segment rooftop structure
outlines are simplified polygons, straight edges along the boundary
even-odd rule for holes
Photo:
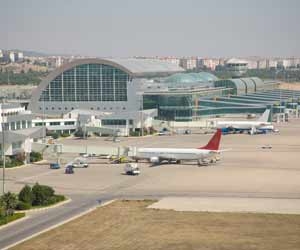
[[[273,82],[263,82],[260,78],[254,77],[250,78],[242,78],[226,79],[215,81],[214,84],[215,87],[225,87],[232,88],[232,90],[231,94],[236,95],[252,93],[259,91],[261,91],[273,89],[277,88],[278,84],[279,83]]]
[[[197,73],[180,73],[174,74],[164,79],[164,82],[169,83],[187,84],[198,83],[207,83],[215,81],[219,79],[214,75],[210,73],[206,72],[201,72]]]
[[[231,72],[233,77],[240,77],[247,71],[248,67],[248,62],[244,60],[234,58],[227,60],[225,63],[226,68]]]

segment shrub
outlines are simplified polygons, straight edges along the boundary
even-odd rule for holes
[[[30,203],[22,202],[24,201],[20,201],[17,203],[16,210],[27,210],[31,208],[31,204]]]
[[[30,162],[34,162],[41,161],[43,158],[41,153],[33,151],[33,152],[30,153]]]
[[[31,187],[27,185],[25,185],[20,192],[18,197],[21,202],[30,204],[31,206],[33,199],[33,195]]]
[[[33,187],[32,190],[33,196],[33,200],[32,205],[38,206],[39,205],[47,205],[48,200],[54,195],[54,191],[52,187],[47,186],[43,185],[39,185],[37,182]]]
[[[67,198],[63,195],[54,195],[55,199],[56,197],[56,202],[60,202],[65,200]]]
[[[45,205],[50,205],[55,204],[57,203],[65,200],[65,197],[62,195],[54,195],[48,199]]]
[[[140,132],[138,131],[131,131],[130,134],[130,136],[139,136],[140,134]]]
[[[71,135],[67,133],[63,133],[62,132],[61,137],[69,137]]]
[[[4,209],[4,212],[5,216],[12,215],[14,212],[15,207],[16,209],[17,202],[17,198],[15,194],[10,192],[8,192],[1,196],[1,203]]]
[[[56,203],[56,198],[57,197],[54,196],[50,197],[47,201],[45,205],[51,205]]]
[[[59,138],[60,134],[54,131],[51,131],[47,130],[46,133],[47,136],[51,136],[54,140],[55,139]]]
[[[0,199],[0,218],[4,216],[5,216],[5,211],[2,199]]]
[[[51,134],[52,138],[54,139],[58,139],[60,135],[58,134],[60,133],[55,132]]]

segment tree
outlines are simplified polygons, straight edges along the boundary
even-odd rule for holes
[[[5,214],[3,202],[0,196],[0,218],[4,216],[5,216]]]
[[[54,195],[54,191],[51,187],[43,185],[39,185],[37,182],[33,187],[32,189],[33,199],[32,205],[47,205],[50,198],[51,197]]]
[[[30,154],[30,162],[34,162],[41,161],[43,158],[42,154],[38,152],[32,151]]]
[[[1,203],[3,204],[4,212],[5,216],[13,215],[15,209],[17,204],[17,199],[16,195],[10,192],[6,192],[1,198]]]
[[[25,203],[27,203],[31,205],[32,204],[33,196],[31,187],[29,185],[25,185],[22,189],[19,194],[19,200]]]

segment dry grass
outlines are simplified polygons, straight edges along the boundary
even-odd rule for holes
[[[100,208],[82,217],[32,239],[13,248],[25,250],[32,249],[55,249],[66,250],[99,249],[103,250],[110,249],[120,249],[124,250],[143,249],[148,250],[155,249],[168,250],[200,249],[226,250],[249,250],[256,249],[265,250],[269,249],[275,250],[300,249],[300,215],[255,214],[188,212],[180,212],[164,210],[145,209],[154,201],[117,201],[105,207]]]

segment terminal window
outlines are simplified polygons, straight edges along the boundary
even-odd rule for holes
[[[42,101],[58,102],[65,101],[76,101],[80,102],[93,101],[127,101],[127,84],[129,83],[130,79],[129,75],[125,72],[117,68],[108,65],[100,64],[82,64],[65,71],[52,80],[45,90],[42,93],[39,100]]]

